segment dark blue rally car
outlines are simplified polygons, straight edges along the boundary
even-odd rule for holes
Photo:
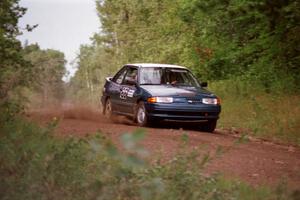
[[[145,126],[156,121],[161,120],[183,121],[190,122],[199,122],[199,126],[203,131],[214,132],[221,109],[219,97],[203,88],[208,84],[205,82],[199,83],[193,75],[186,67],[174,65],[142,63],[144,64],[127,64],[117,72],[115,76],[106,78],[106,82],[103,91],[103,95],[101,99],[103,107],[103,112],[108,118],[115,114],[127,116],[133,118],[139,126]]]

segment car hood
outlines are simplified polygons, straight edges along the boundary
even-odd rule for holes
[[[190,87],[182,86],[162,85],[142,85],[141,88],[145,90],[152,96],[163,96],[182,97],[187,97],[204,96],[215,97],[215,95],[207,90],[204,89],[200,87]]]

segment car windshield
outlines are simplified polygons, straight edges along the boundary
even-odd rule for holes
[[[141,68],[140,75],[140,84],[143,85],[152,85],[169,84],[175,86],[184,86],[199,87],[199,85],[197,81],[191,73],[191,72],[185,69],[175,68],[166,68],[148,67],[146,68]]]

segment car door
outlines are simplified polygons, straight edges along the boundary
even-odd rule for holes
[[[123,80],[120,90],[120,108],[121,112],[125,113],[130,115],[133,114],[133,109],[135,105],[136,101],[137,84],[138,76],[138,69],[135,67],[128,66],[127,71],[126,69],[126,74]]]
[[[112,110],[115,112],[122,112],[121,108],[122,106],[120,96],[120,94],[122,86],[123,80],[127,71],[127,67],[124,67],[113,77],[111,85],[109,89],[109,95],[111,100],[112,106]]]

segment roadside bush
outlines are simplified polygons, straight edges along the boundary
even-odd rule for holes
[[[84,138],[62,138],[54,137],[52,133],[58,121],[54,120],[44,129],[34,124],[21,120],[15,120],[1,125],[0,131],[1,135],[0,144],[0,179],[1,183],[0,194],[0,199],[286,199],[290,198],[286,190],[275,193],[266,188],[255,189],[243,183],[236,181],[228,181],[219,176],[204,176],[201,169],[209,159],[208,154],[200,158],[196,151],[189,152],[186,148],[189,142],[187,136],[183,136],[183,141],[177,155],[171,160],[162,162],[158,160],[151,165],[147,160],[147,153],[143,147],[139,145],[139,141],[143,139],[144,135],[143,131],[139,130],[131,134],[123,134],[121,140],[123,145],[121,149],[116,148],[109,139],[99,132]]]
[[[226,81],[220,81],[210,84],[210,89],[216,93],[222,99],[222,111],[219,123],[219,127],[230,129],[240,129],[246,133],[252,134],[259,137],[282,141],[300,145],[300,103],[300,96],[295,94],[287,94],[283,92],[278,92],[266,93],[265,88],[258,84],[252,84],[243,80],[228,80]]]
[[[53,138],[52,134],[56,121],[52,123],[46,128],[41,128],[34,124],[26,122],[22,120],[16,120],[5,123],[1,128],[0,152],[1,186],[1,199],[56,199],[61,196],[66,197],[76,195],[81,196],[82,187],[81,185],[85,180],[85,169],[86,161],[85,156],[87,149],[87,145],[83,141],[76,139],[61,140]]]

